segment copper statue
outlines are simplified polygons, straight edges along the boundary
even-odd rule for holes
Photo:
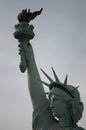
[[[70,85],[67,82],[67,75],[66,77],[63,84],[59,79],[53,67],[52,69],[55,79],[54,81],[46,72],[44,72],[41,68],[41,70],[48,79],[49,81],[49,83],[47,83],[41,80],[37,67],[35,60],[33,49],[31,43],[30,45],[30,40],[34,37],[33,28],[34,27],[28,24],[31,20],[32,20],[38,15],[40,15],[43,9],[41,8],[40,10],[35,12],[31,13],[29,9],[28,12],[26,9],[21,12],[18,16],[18,18],[19,24],[15,26],[15,30],[14,37],[19,40],[20,55],[21,61],[19,67],[22,73],[23,72],[24,73],[27,69],[28,75],[28,87],[30,94],[33,107],[32,124],[32,129],[35,130],[86,130],[81,127],[79,127],[77,123],[81,119],[84,107],[83,103],[81,100],[79,91],[77,87]],[[46,93],[44,89],[43,84],[47,86],[48,86],[49,89],[48,96],[46,96]]]

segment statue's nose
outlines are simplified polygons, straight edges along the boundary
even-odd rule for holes
[[[50,104],[50,107],[53,108],[54,108],[53,99],[52,97]]]

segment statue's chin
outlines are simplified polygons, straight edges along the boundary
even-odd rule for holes
[[[55,112],[53,112],[53,116],[56,117],[57,117]]]

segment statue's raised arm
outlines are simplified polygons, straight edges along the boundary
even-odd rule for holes
[[[47,83],[43,81],[41,81],[40,77],[36,64],[32,46],[30,43],[30,40],[34,38],[35,35],[33,31],[34,27],[33,25],[29,25],[29,22],[34,19],[37,15],[40,15],[43,9],[42,8],[38,11],[32,12],[31,13],[29,9],[27,12],[27,9],[23,10],[22,11],[18,16],[18,20],[19,22],[15,27],[14,37],[17,39],[18,39],[19,43],[18,48],[19,46],[19,52],[21,60],[19,67],[22,73],[24,73],[27,69],[28,75],[28,87],[30,94],[32,102],[33,108],[33,120],[32,127],[33,125],[33,130],[83,130],[83,128],[79,127],[77,123],[81,119],[83,110],[84,108],[83,104],[81,100],[79,90],[78,92],[78,87],[75,87],[71,85],[68,85],[67,80],[67,75],[66,77],[63,84],[58,78],[58,77],[53,68],[52,69],[55,79],[55,81],[42,70],[42,71],[46,77],[47,77],[50,82],[51,83]],[[46,96],[42,83],[49,87],[48,99]]]
[[[19,48],[19,53],[21,58],[20,67],[19,65],[21,72],[25,72],[26,68],[28,72],[29,88],[30,93],[34,109],[37,105],[38,105],[40,101],[46,100],[46,96],[44,91],[42,83],[40,82],[40,78],[38,70],[36,64],[33,51],[32,46],[30,43],[30,41],[34,36],[35,35],[33,31],[34,28],[33,25],[29,25],[28,22],[29,22],[28,19],[32,20],[34,18],[38,15],[41,14],[42,10],[41,8],[40,11],[36,11],[32,13],[31,14],[30,9],[27,13],[27,9],[23,10],[22,10],[21,14],[20,12],[18,16],[19,24],[14,26],[16,30],[14,34],[15,38],[17,38],[19,41],[19,45],[18,45],[20,49]]]
[[[30,40],[34,38],[35,35],[33,31],[34,27],[33,25],[29,25],[28,20],[28,18],[31,20],[36,17],[36,16],[41,14],[42,10],[42,8],[41,7],[40,11],[36,11],[30,14],[32,15],[29,17],[27,17],[28,13],[27,14],[27,10],[23,10],[18,16],[19,23],[16,26],[15,24],[15,29],[14,36],[17,40],[18,38],[19,43],[18,48],[19,46],[19,52],[21,60],[19,67],[22,73],[24,73],[27,69],[28,75],[28,87],[30,94],[32,102],[33,108],[33,129],[37,128],[38,127],[43,128],[44,126],[44,122],[50,124],[50,120],[48,123],[48,119],[51,120],[52,118],[52,114],[50,108],[49,101],[47,100],[45,92],[43,86],[41,82],[40,76],[36,65],[33,49],[31,43],[30,45]],[[29,11],[30,13],[30,10]],[[41,125],[38,125],[39,124]]]

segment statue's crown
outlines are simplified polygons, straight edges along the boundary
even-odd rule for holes
[[[50,82],[50,84],[47,83],[43,81],[40,82],[42,83],[49,87],[50,91],[52,88],[58,88],[62,90],[72,97],[73,99],[74,97],[74,93],[78,87],[74,88],[73,90],[69,90],[67,87],[67,80],[68,76],[66,74],[66,77],[64,81],[64,83],[61,83],[56,74],[52,66],[52,70],[56,81],[53,81],[41,68],[41,70],[48,79]]]

